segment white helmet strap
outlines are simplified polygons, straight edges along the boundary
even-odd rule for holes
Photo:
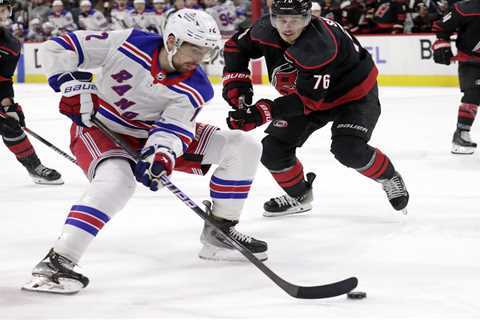
[[[170,67],[171,68],[174,70],[176,70],[176,69],[173,64],[173,57],[177,52],[178,49],[181,45],[181,41],[175,38],[175,41],[172,49],[170,51],[167,45],[165,47],[167,54],[167,60]],[[172,33],[171,35],[175,37]]]

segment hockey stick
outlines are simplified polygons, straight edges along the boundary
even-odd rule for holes
[[[67,153],[63,151],[45,139],[30,129],[25,126],[20,128],[24,129],[23,130],[36,139],[44,144],[48,147],[68,160],[73,163],[76,164],[77,162],[74,158]],[[0,117],[7,119],[7,117],[13,119],[13,118],[7,116],[1,113],[0,112]]]
[[[314,299],[334,297],[345,294],[356,288],[358,281],[356,277],[352,277],[336,282],[324,285],[314,286],[302,286],[293,284],[280,277],[250,252],[247,248],[224,232],[218,225],[216,221],[213,219],[192,200],[169,180],[165,175],[160,178],[161,183],[186,205],[205,221],[209,225],[213,227],[219,233],[223,236],[246,258],[282,289],[291,296],[295,298],[306,299]],[[116,134],[111,131],[102,123],[96,118],[92,116],[92,122],[105,134],[126,151],[136,160],[140,160],[138,154],[133,150]]]

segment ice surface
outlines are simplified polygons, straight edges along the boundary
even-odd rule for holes
[[[181,318],[202,319],[224,319],[480,319],[480,304],[478,295],[480,284],[480,153],[469,156],[453,155],[449,152],[461,94],[456,88],[381,88],[382,115],[370,143],[385,152],[402,174],[411,194],[408,217],[393,211],[380,185],[339,164],[329,152],[330,126],[315,133],[298,153],[306,169],[317,172],[314,209],[310,213],[282,218],[265,218],[261,215],[263,201],[282,193],[265,168],[260,168],[238,229],[269,242],[269,266],[282,277],[294,283],[316,285],[355,275],[361,280],[358,289],[368,292],[368,298],[360,301],[347,300],[345,296],[323,300],[303,301],[290,298],[251,264],[206,262],[197,258],[202,221],[165,189],[155,194],[140,186],[132,200],[99,234],[81,262],[84,273],[91,279],[90,287],[77,295],[65,296],[21,292],[19,288],[28,279],[31,269],[46,253],[58,235],[70,206],[79,198],[87,184],[82,171],[31,137],[43,164],[61,171],[66,182],[64,186],[35,186],[24,169],[2,145],[0,155],[0,211],[1,215],[0,250],[0,319],[161,319]],[[45,85],[15,85],[16,99],[24,108],[28,127],[68,152],[69,120],[58,113],[58,97]],[[172,179],[180,188],[199,203],[208,197],[208,178],[175,173]],[[204,108],[199,119],[227,128],[224,121],[227,110],[218,86],[213,104]],[[257,99],[276,96],[270,87],[258,86],[255,90]],[[474,124],[471,137],[480,143],[479,124]],[[252,133],[260,140],[264,134],[260,129]]]

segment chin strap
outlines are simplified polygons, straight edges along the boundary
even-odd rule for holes
[[[173,57],[177,51],[177,48],[175,47],[174,46],[173,50],[169,51],[170,50],[166,49],[167,55],[167,60],[170,68],[174,69],[172,70],[176,70],[176,69],[173,64]]]

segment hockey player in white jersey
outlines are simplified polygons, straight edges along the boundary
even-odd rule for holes
[[[165,31],[165,38],[133,29],[107,32],[76,31],[50,40],[43,45],[42,58],[49,77],[49,84],[57,91],[61,92],[60,112],[73,119],[71,131],[71,149],[78,163],[90,181],[90,185],[82,196],[71,208],[60,236],[44,259],[33,269],[31,281],[22,287],[26,290],[59,293],[75,293],[88,285],[89,280],[76,269],[78,262],[96,235],[113,216],[122,209],[133,194],[136,186],[135,179],[154,191],[162,188],[159,180],[162,175],[170,176],[174,170],[203,175],[213,163],[217,165],[210,180],[211,214],[221,228],[233,238],[239,241],[261,260],[267,259],[267,243],[241,233],[235,229],[258,166],[261,148],[257,141],[239,131],[224,131],[211,125],[196,123],[195,118],[201,109],[213,96],[213,89],[206,75],[199,65],[217,54],[221,39],[213,17],[199,10],[184,9],[177,12],[170,18]],[[199,254],[201,258],[215,260],[242,260],[243,256],[212,228],[206,224],[201,235],[202,248]],[[118,134],[134,149],[140,152],[141,160],[134,164],[132,157],[90,122],[92,114],[107,127]],[[92,84],[92,74],[77,69],[100,68],[96,82]]]
[[[79,21],[80,29],[85,30],[93,30],[100,31],[107,30],[109,26],[107,20],[104,15],[100,11],[93,9],[91,1],[87,0],[80,0],[80,8]]]

